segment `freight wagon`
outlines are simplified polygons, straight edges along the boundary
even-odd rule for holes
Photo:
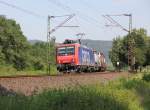
[[[56,57],[57,67],[58,71],[63,72],[69,72],[73,71],[78,72],[88,72],[101,71],[105,71],[106,67],[106,65],[105,58],[103,54],[99,52],[97,55],[97,53],[93,51],[94,50],[71,40],[66,40],[64,43],[57,46],[56,51],[57,55]]]

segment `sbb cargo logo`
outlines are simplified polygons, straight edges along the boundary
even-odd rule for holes
[[[90,55],[88,51],[84,50],[82,50],[82,64],[85,65],[89,65],[90,63]]]

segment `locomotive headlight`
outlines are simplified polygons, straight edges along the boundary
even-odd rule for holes
[[[61,63],[60,59],[58,62]]]

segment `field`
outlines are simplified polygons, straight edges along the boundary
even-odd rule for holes
[[[2,87],[0,87],[3,91],[0,96],[0,109],[3,110],[7,109],[8,110],[149,110],[150,108],[150,84],[149,80],[139,79],[141,78],[136,77],[127,79],[123,78],[104,83],[85,85],[81,85],[77,84],[73,86],[64,88],[55,88],[48,89],[40,93],[35,93],[34,95],[26,96],[17,93],[12,91],[7,91],[7,89]],[[9,82],[13,83],[12,81]],[[33,82],[36,83],[38,82]]]

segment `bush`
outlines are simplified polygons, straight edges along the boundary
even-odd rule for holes
[[[140,107],[140,105],[138,101],[136,96],[132,93],[128,91],[113,91],[104,87],[104,88],[99,87],[95,86],[95,87],[90,86],[88,87],[77,87],[73,89],[55,90],[51,90],[43,93],[39,95],[34,97],[34,102],[33,100],[32,104],[35,105],[37,106],[32,106],[33,108],[31,109],[36,110],[77,110],[141,110]]]
[[[11,65],[0,65],[0,76],[4,76],[15,75],[17,72],[17,70]]]
[[[41,61],[38,61],[34,62],[34,69],[37,70],[43,70],[44,69],[44,65]]]
[[[138,98],[132,91],[126,90],[119,90],[115,88],[111,88],[111,89],[107,86],[99,85],[95,85],[97,86],[86,86],[70,88],[56,90],[56,89],[46,91],[38,95],[28,96],[30,97],[18,96],[14,96],[6,97],[5,95],[5,98],[0,96],[0,106],[1,104],[0,109],[15,110],[143,110],[140,106],[140,104]]]
[[[16,55],[15,56],[13,61],[14,69],[15,67],[18,71],[26,69],[29,65],[28,64],[27,58],[29,58],[25,55],[20,55],[22,56]]]
[[[139,79],[120,79],[122,80],[113,81],[105,85],[99,85],[83,86],[75,86],[70,88],[58,89],[51,89],[43,92],[39,94],[35,94],[31,96],[16,95],[6,96],[1,96],[0,94],[0,110],[6,110],[4,109],[11,110],[150,110],[150,83]]]
[[[139,99],[142,106],[143,106],[144,110],[150,110],[150,84],[148,81],[147,83],[147,79],[146,75],[142,77],[145,77],[146,81],[145,80],[138,79],[126,80],[122,80],[121,84],[120,82],[121,85],[119,85],[123,87],[121,88],[124,89],[122,88],[127,89],[131,91],[132,90],[136,95],[137,93],[138,98],[139,97],[141,98]]]
[[[144,74],[142,78],[144,81],[150,82],[150,74]]]

